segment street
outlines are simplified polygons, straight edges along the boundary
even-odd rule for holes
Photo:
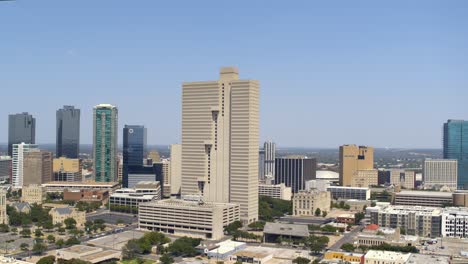
[[[348,233],[345,233],[342,238],[335,243],[335,244],[328,248],[331,250],[340,250],[341,246],[344,244],[348,243],[352,243],[354,239],[358,232],[360,232],[363,228],[362,226],[358,226],[356,227]]]

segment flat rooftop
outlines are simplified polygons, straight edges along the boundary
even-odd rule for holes
[[[52,181],[50,182],[44,183],[41,185],[45,187],[50,186],[93,186],[112,187],[120,184],[117,182],[68,182],[56,181]]]
[[[447,192],[429,191],[417,191],[403,190],[400,192],[396,192],[395,195],[397,196],[401,195],[410,196],[418,196],[435,197],[448,198],[452,198],[452,194],[451,192]]]
[[[229,207],[238,207],[238,205],[237,204],[229,203],[224,203],[206,202],[202,202],[190,201],[179,199],[164,199],[166,200],[162,200],[147,202],[145,203],[146,205],[151,204],[161,206],[188,207],[209,208],[213,208],[222,207],[222,208]]]
[[[296,224],[277,223],[273,223],[267,222],[264,228],[264,233],[267,234],[282,235],[291,236],[304,237],[308,237],[309,235],[308,225]]]
[[[97,249],[101,250],[99,248],[83,245],[76,245],[66,248],[60,249],[60,251],[70,252],[73,253],[81,254],[90,252],[95,250]]]

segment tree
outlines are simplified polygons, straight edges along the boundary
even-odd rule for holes
[[[368,248],[368,246],[364,245],[359,245],[359,247],[358,247],[363,253],[367,252]]]
[[[55,256],[51,255],[52,256],[47,256],[40,259],[36,264],[54,264],[55,262]]]
[[[326,225],[322,227],[321,226],[321,230],[324,232],[336,233],[337,229],[337,228],[331,225]]]
[[[20,245],[20,249],[24,251],[28,250],[29,248],[29,244],[25,243],[21,243]]]
[[[316,208],[315,212],[315,216],[320,216],[321,213],[321,209],[320,208]]]
[[[43,223],[43,228],[48,231],[51,231],[54,227],[52,220],[48,220]]]
[[[23,229],[20,233],[22,237],[30,237],[31,235],[31,230],[28,228],[23,228]]]
[[[126,245],[122,248],[122,258],[125,259],[131,259],[135,258],[138,254],[142,254],[142,250],[139,245],[138,241],[135,239],[131,239],[133,240],[129,240]]]
[[[254,222],[248,225],[248,227],[252,229],[257,231],[259,230],[263,230],[265,225],[265,222],[263,221],[257,221],[255,222]]]
[[[161,256],[160,261],[164,264],[170,264],[174,263],[174,259],[169,255],[167,254],[165,254]]]
[[[2,233],[6,233],[10,231],[9,228],[10,227],[6,224],[0,224],[0,232]]]
[[[69,246],[76,245],[82,243],[74,236],[66,240],[65,245]]]
[[[360,223],[363,218],[364,220],[365,214],[364,212],[359,212],[355,214],[355,223],[358,224]]]
[[[55,237],[51,234],[47,236],[47,241],[50,243],[54,243],[55,241]]]
[[[406,235],[406,229],[402,227],[400,229],[400,234],[402,235]]]
[[[376,202],[372,201],[371,203],[371,207],[375,207],[376,206]]]
[[[16,235],[18,231],[19,230],[15,227],[11,229],[11,232],[15,235]]]
[[[235,232],[240,228],[242,228],[243,225],[242,224],[240,221],[235,221],[225,227],[224,230],[227,234],[231,235]]]
[[[39,255],[46,251],[47,250],[47,246],[43,243],[39,242],[34,244],[33,249],[32,249],[35,254],[39,254]]]
[[[175,256],[188,257],[193,257],[197,255],[198,254],[196,249],[194,248],[200,244],[201,239],[198,239],[186,237],[182,237],[174,241],[174,242],[169,245],[168,250],[171,254]]]
[[[65,243],[66,242],[62,239],[58,239],[55,243],[55,244],[58,248],[62,248]]]
[[[292,214],[292,201],[288,201],[274,198],[266,196],[259,196],[259,220],[270,222],[277,218],[284,216],[286,214]]]
[[[42,237],[43,235],[42,231],[40,229],[36,229],[35,232],[35,236],[38,237]]]
[[[72,218],[66,218],[64,221],[64,223],[66,227],[66,229],[74,229],[76,228],[76,224],[77,224],[76,220]]]
[[[295,258],[292,262],[292,263],[299,264],[309,264],[310,262],[310,260],[306,258],[302,257],[299,257]]]
[[[349,243],[344,243],[346,244],[343,244],[340,248],[345,251],[348,252],[354,252],[355,248],[353,244]]]
[[[326,212],[328,211],[322,211],[322,217],[326,217],[328,213]]]
[[[316,253],[320,252],[326,248],[328,244],[329,240],[329,238],[325,236],[316,236],[312,235],[307,239],[305,240],[306,244],[310,249],[312,252]]]

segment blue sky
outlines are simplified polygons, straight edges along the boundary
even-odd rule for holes
[[[37,117],[37,142],[42,143],[55,142],[55,110],[65,104],[75,105],[82,110],[82,143],[92,143],[92,107],[99,103],[110,103],[119,106],[119,124],[142,124],[148,127],[148,142],[152,144],[167,144],[180,142],[181,82],[217,79],[219,67],[231,65],[239,67],[241,78],[256,79],[261,82],[261,140],[271,139],[281,146],[332,147],[351,143],[387,147],[441,147],[442,123],[450,118],[468,119],[468,1],[198,1],[40,0],[19,0],[15,2],[0,2],[0,142],[7,142],[7,114],[28,111]]]

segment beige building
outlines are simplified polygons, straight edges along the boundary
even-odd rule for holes
[[[171,144],[170,147],[170,156],[171,164],[170,162],[171,178],[171,194],[175,195],[180,194],[181,184],[181,160],[182,148],[181,144]]]
[[[195,201],[189,201],[178,199],[167,199],[139,204],[139,228],[166,233],[178,236],[185,236],[213,240],[218,240],[224,237],[224,227],[235,221],[240,220],[240,212],[239,205],[227,203],[218,203]]]
[[[311,216],[315,215],[316,208],[318,208],[322,211],[330,212],[331,197],[331,193],[322,191],[314,190],[308,191],[301,191],[298,193],[294,194],[293,199],[293,215],[298,216]]]
[[[408,263],[408,261],[411,255],[411,253],[401,253],[399,252],[385,251],[369,250],[364,257],[364,264],[404,264]]]
[[[9,224],[9,220],[7,213],[7,209],[6,204],[7,206],[6,191],[3,189],[1,189],[0,192],[0,224]]]
[[[269,184],[259,184],[259,196],[266,196],[278,199],[286,200],[290,201],[292,196],[292,188],[290,187],[286,187],[284,183],[280,183],[282,184],[275,184],[277,185]]]
[[[21,198],[22,202],[26,202],[30,204],[36,203],[37,204],[41,204],[46,200],[46,196],[45,187],[44,189],[41,185],[35,184],[29,184],[31,185],[23,186],[22,191],[22,196]]]
[[[121,259],[121,251],[111,250],[105,250],[101,248],[97,247],[93,247],[84,245],[75,245],[70,247],[57,250],[57,254],[58,258],[66,260],[77,259],[87,262],[92,263],[101,263],[106,261],[119,260]]]
[[[205,201],[239,204],[241,209],[241,218],[243,222],[248,223],[258,220],[258,194],[259,104],[259,82],[252,80],[239,80],[238,69],[231,67],[221,68],[219,80],[213,81],[183,83],[182,100],[182,182],[181,195],[199,194],[203,196]]]
[[[78,181],[82,181],[82,170],[81,163],[80,159],[71,159],[69,158],[62,157],[53,159],[53,175],[54,173],[53,180],[56,181],[66,181],[71,182]]]
[[[425,188],[431,188],[435,187],[439,188],[445,186],[446,186],[453,190],[457,190],[458,168],[458,161],[455,159],[425,159],[423,166],[423,180]]]
[[[153,163],[161,162],[160,161],[161,158],[160,155],[157,150],[153,150],[149,152],[147,156],[149,160],[150,159],[151,159]]]
[[[397,185],[407,189],[414,189],[415,187],[415,175],[416,175],[415,171],[410,170],[398,169],[392,169],[390,172],[390,182],[391,184],[396,186]]]
[[[366,146],[344,145],[340,147],[340,167],[339,184],[342,186],[352,186],[353,182],[353,178],[358,177],[358,171],[373,170],[374,168],[374,148]]]
[[[374,186],[378,185],[378,170],[376,169],[370,169],[366,170],[360,170],[356,171],[356,176],[352,178],[351,188],[352,187],[367,187]]]
[[[52,152],[45,151],[41,151],[37,149],[33,149],[28,152],[24,153],[23,170],[23,186],[33,184],[40,184],[52,181],[52,159],[53,155]]]
[[[79,227],[83,227],[85,222],[86,222],[86,213],[81,211],[76,210],[75,208],[69,207],[65,207],[63,208],[55,208],[51,209],[49,213],[52,217],[53,224],[64,223],[65,219],[69,218],[73,218],[77,222],[76,226]]]

